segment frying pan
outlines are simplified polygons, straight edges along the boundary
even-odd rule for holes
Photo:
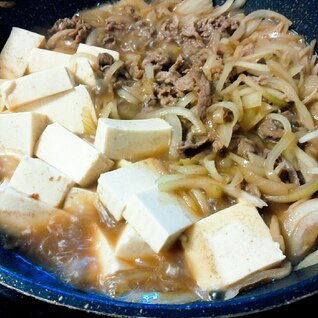
[[[285,278],[244,292],[235,298],[227,301],[199,302],[181,305],[165,305],[151,304],[151,300],[157,297],[155,293],[145,295],[140,303],[128,303],[112,299],[106,296],[91,292],[80,291],[60,281],[52,275],[32,264],[15,252],[6,250],[0,246],[0,283],[27,295],[52,303],[91,312],[106,314],[113,316],[182,318],[187,317],[210,317],[236,315],[243,315],[268,309],[295,301],[318,292],[318,266],[313,266],[303,270],[295,272]],[[96,0],[22,0],[18,0],[12,9],[0,9],[0,47],[3,45],[12,27],[16,26],[32,30],[42,30],[52,25],[58,18],[70,16],[80,9],[88,8],[97,4]],[[248,12],[259,9],[272,9],[285,15],[294,22],[293,27],[296,32],[304,35],[308,41],[318,37],[318,0],[296,0],[292,1],[286,0],[248,0],[244,10]],[[215,1],[219,4],[224,1]]]

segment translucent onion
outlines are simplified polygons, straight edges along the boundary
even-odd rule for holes
[[[192,112],[189,109],[177,107],[166,107],[168,108],[164,108],[151,112],[146,113],[142,113],[138,116],[141,118],[150,118],[163,117],[167,115],[172,114],[183,117],[190,121],[194,126],[195,128],[195,132],[200,133],[204,133],[206,132],[206,128],[200,119]]]
[[[114,62],[108,69],[105,75],[104,79],[104,83],[105,85],[109,85],[110,83],[110,81],[113,76],[124,64],[124,62],[120,60]]]
[[[217,83],[216,90],[216,92],[221,92],[232,70],[234,65],[232,62],[229,62],[224,65],[224,68],[219,79]]]
[[[136,105],[140,103],[140,101],[133,95],[129,92],[123,88],[121,88],[116,91],[116,92],[118,96],[126,100],[128,103]]]
[[[146,64],[145,67],[145,75],[147,79],[153,81],[154,79],[154,68],[152,64],[150,63],[148,64]]]
[[[304,269],[311,266],[318,264],[318,249],[310,254],[294,268],[295,271],[299,270]]]
[[[202,162],[203,166],[205,167],[211,177],[215,180],[222,183],[228,183],[229,179],[224,176],[220,175],[216,168],[214,160],[209,160],[207,156]]]
[[[207,171],[208,172],[206,168],[201,166],[202,165],[188,165],[184,166],[172,165],[171,168],[175,171],[185,175],[207,175]]]
[[[176,6],[174,11],[178,14],[181,15],[197,15],[203,12],[212,8],[211,1],[209,0],[199,0],[195,1],[191,0],[184,0]],[[231,2],[230,6],[233,2],[233,0],[227,0]]]
[[[298,165],[306,181],[307,182],[312,180],[312,176],[310,175],[310,171],[308,174],[308,170],[318,167],[318,162],[313,158],[301,149],[302,148],[296,147],[295,150],[295,156],[297,160]]]
[[[47,42],[47,48],[51,50],[55,48],[56,47],[58,42],[61,41],[61,40],[75,30],[73,29],[66,29],[64,30],[58,31],[58,32],[51,36]]]
[[[277,144],[274,147],[270,152],[267,157],[265,161],[265,167],[264,165],[266,177],[267,176],[270,180],[276,181],[280,180],[274,169],[274,165],[276,161],[282,153],[284,150],[288,149],[291,145],[296,144],[296,138],[294,134],[290,131],[287,131]]]
[[[204,192],[198,189],[194,189],[190,190],[198,205],[203,213],[204,216],[209,216],[212,212],[212,210],[208,203],[208,199]]]
[[[273,202],[282,203],[289,203],[311,197],[317,190],[318,192],[318,181],[310,181],[305,184],[298,187],[292,190],[287,194],[285,195],[272,196],[266,195],[266,199]],[[263,192],[266,194],[264,191]]]
[[[176,104],[175,107],[185,108],[186,107],[190,104],[195,100],[197,99],[197,94],[194,92],[190,92],[185,95],[185,96],[180,98]]]
[[[178,146],[181,145],[182,141],[182,126],[178,116],[177,116],[173,114],[169,114],[164,117],[166,121],[170,124],[172,128],[172,132],[171,137],[169,149],[169,154],[172,158],[176,158],[177,159],[180,155],[180,154],[178,150]]]
[[[83,133],[87,135],[95,135],[97,127],[96,120],[96,114],[92,115],[91,111],[89,108],[85,107],[82,111],[82,117],[83,129]]]
[[[190,176],[178,175],[166,175],[168,176],[163,176],[158,179],[158,184],[159,190],[164,192],[175,191],[181,189],[189,189],[187,190],[196,189],[201,189],[205,191],[206,195],[210,198],[219,199],[222,195],[222,189],[219,184],[211,178],[207,177],[199,176],[193,175],[195,176],[188,175]]]
[[[299,143],[305,143],[316,138],[318,138],[318,130],[314,130],[316,131],[313,131],[309,133],[308,133],[300,138],[299,139]]]
[[[271,218],[269,223],[269,227],[273,240],[278,243],[283,253],[285,253],[286,246],[285,245],[284,237],[283,237],[281,232],[280,225],[278,218],[276,215],[271,215]]]

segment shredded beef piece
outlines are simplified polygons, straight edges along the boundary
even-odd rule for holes
[[[89,34],[93,29],[93,27],[89,24],[85,22],[77,16],[75,15],[72,19],[68,18],[61,19],[57,20],[53,26],[49,31],[52,35],[60,31],[68,29],[73,29],[75,30],[68,35],[73,38],[75,44],[83,43],[86,39]]]
[[[174,72],[170,71],[166,72],[167,71],[160,71],[162,72],[158,72],[155,77],[156,81],[160,83],[171,84],[173,84],[173,86],[176,82],[181,76],[178,72]]]
[[[201,118],[205,116],[206,108],[210,106],[212,99],[212,95],[210,82],[207,79],[202,71],[203,70],[194,70],[192,69],[185,75],[177,80],[175,84],[175,87],[178,91],[185,92],[195,91],[198,95],[198,108],[197,110],[198,114]]]
[[[272,119],[265,118],[259,126],[257,130],[258,135],[264,140],[272,141],[275,140],[279,139],[283,136],[284,132],[284,130],[280,123]]]
[[[291,110],[288,110],[281,113],[281,115],[282,115],[288,119],[291,124],[292,130],[294,132],[301,132],[301,131],[305,133],[307,132],[307,129],[304,127],[302,125],[298,118],[297,114]]]
[[[209,40],[211,36],[212,33],[216,31],[220,32],[222,37],[228,37],[233,34],[233,33],[238,27],[239,26],[238,21],[229,16],[222,15],[216,18],[206,17],[200,20],[196,23],[196,30],[205,41]]]
[[[198,53],[200,50],[201,49],[205,48],[205,46],[202,40],[193,38],[184,37],[182,43],[182,54],[184,57],[188,57],[192,61],[195,63],[196,62],[198,57]],[[201,66],[204,64],[202,63],[200,66]]]
[[[160,26],[158,31],[158,35],[157,39],[161,41],[171,42],[174,41],[178,43],[179,41],[179,20],[178,16],[173,16],[172,18],[168,18],[164,20]]]
[[[136,80],[138,80],[142,78],[144,74],[144,70],[140,68],[140,66],[138,62],[135,61],[133,62],[126,63],[126,68],[130,77]]]
[[[133,29],[138,31],[137,33],[139,37],[141,37],[145,39],[146,40],[151,40],[152,36],[153,38],[156,33],[156,30],[154,26],[149,21],[145,20],[138,20],[133,27]]]
[[[173,85],[169,84],[162,83],[160,85],[156,83],[154,86],[154,92],[159,101],[162,106],[173,106],[177,102],[179,98],[184,96],[185,95],[181,92],[177,91]]]
[[[196,149],[205,144],[209,140],[209,136],[208,135],[204,136],[194,136],[192,132],[189,132],[186,137],[186,140],[177,148],[180,150],[192,149]]]
[[[110,65],[114,63],[114,57],[107,53],[102,53],[98,55],[98,66],[101,71],[105,71]]]
[[[155,71],[159,71],[162,70],[163,67],[169,65],[171,61],[168,53],[166,52],[161,48],[158,49],[154,51],[150,51],[146,56],[142,63],[143,67],[144,66],[148,64],[153,64],[154,68]]]
[[[280,156],[280,161],[276,169],[277,172],[278,170],[278,174],[282,180],[282,181],[287,182],[289,182],[298,186],[300,185],[300,181],[297,172],[294,167],[292,163],[285,158],[281,157]]]
[[[237,153],[238,155],[244,157],[242,158],[248,159],[248,153],[255,153],[256,151],[256,147],[253,141],[250,140],[245,138],[241,138],[238,144],[237,149]]]

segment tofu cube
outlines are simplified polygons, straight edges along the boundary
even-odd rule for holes
[[[34,147],[38,139],[42,133],[46,126],[47,122],[47,118],[45,115],[27,112],[25,113],[12,113],[14,114],[6,113],[0,114],[0,148],[2,151],[17,152],[15,153],[31,156],[33,156],[34,152]]]
[[[87,213],[91,213],[92,217],[96,217],[97,211],[96,213],[96,208],[94,204],[98,199],[96,192],[80,188],[74,187],[73,187],[67,196],[65,200],[65,201],[63,209],[68,212],[74,213],[75,214],[83,210],[83,205],[85,208],[85,213],[87,216]]]
[[[31,51],[29,59],[28,69],[29,73],[32,73],[39,72],[53,68],[59,67],[66,67],[68,66],[71,59],[72,55],[53,51],[44,49],[34,48]]]
[[[151,248],[141,237],[134,229],[131,225],[127,224],[126,225],[117,242],[115,250],[115,255],[120,258],[132,261],[139,258],[146,258],[151,256],[155,253]]]
[[[45,46],[45,37],[41,35],[19,28],[14,27],[6,43],[1,52],[0,57],[0,78],[9,79],[15,79],[23,76],[26,72],[28,65],[29,56],[33,48],[37,48]]]
[[[31,227],[46,225],[50,218],[56,215],[62,215],[66,213],[62,210],[57,209],[43,202],[31,198],[21,194],[13,189],[7,188],[0,188],[0,229],[6,233],[13,235],[18,235]]]
[[[74,62],[74,67],[75,71],[73,73],[75,80],[78,84],[84,84],[89,86],[92,87],[96,86],[96,78],[92,67],[88,59],[84,58],[77,58]],[[74,69],[70,66],[70,70]]]
[[[268,228],[259,214],[256,208],[239,202],[238,204],[218,212],[206,218],[199,221],[186,231],[183,243],[185,258],[189,269],[198,286],[203,289],[209,291],[221,291],[254,273],[274,266],[280,263],[285,257],[282,253],[278,244],[274,242]]]
[[[18,111],[29,111],[47,115],[49,122],[53,123],[56,122],[63,126],[72,132],[78,134],[84,134],[83,115],[84,109],[88,109],[94,122],[97,122],[95,110],[93,101],[89,91],[84,85],[80,85],[72,89],[37,101],[21,106]]]
[[[60,207],[68,193],[74,184],[75,183],[61,172],[41,160],[28,157],[24,157],[20,162],[9,183],[9,186],[14,189],[28,195],[36,195],[40,201],[42,201],[54,207]]]
[[[195,222],[195,218],[191,214],[181,203],[176,195],[159,191],[157,186],[153,187],[154,188],[137,193],[130,198],[123,213],[123,216],[126,220],[152,249],[157,253],[167,249],[177,240],[181,233]]]
[[[95,142],[95,147],[110,158],[116,160],[124,159],[133,160],[138,160],[158,155],[168,151],[170,140],[172,127],[165,121],[158,118],[152,119],[130,120],[119,120],[104,118],[99,118]]]
[[[113,171],[102,174],[98,180],[97,192],[102,203],[113,216],[118,221],[122,219],[122,214],[130,197],[139,192],[153,187],[156,181],[160,176],[155,167],[156,160],[152,159],[148,159]]]
[[[68,71],[64,66],[55,68],[40,72],[35,73],[10,81],[8,81],[1,85],[2,97],[3,101],[8,109],[12,112],[22,105],[46,97],[68,90],[74,87],[74,82]]]
[[[99,269],[99,274],[101,278],[105,278],[109,276],[114,275],[119,272],[128,270],[133,268],[129,263],[116,257],[114,250],[114,247],[102,229],[98,227],[96,227],[94,238],[96,249],[96,258]]]
[[[77,53],[85,53],[93,55],[93,56],[98,57],[99,54],[106,53],[110,55],[114,58],[115,61],[119,60],[119,53],[116,51],[103,48],[80,43],[77,50]]]
[[[59,124],[55,123],[50,125],[45,129],[38,142],[36,149],[36,156],[61,171],[78,184],[84,187],[96,181],[100,174],[112,168],[113,162],[97,151],[94,147]]]

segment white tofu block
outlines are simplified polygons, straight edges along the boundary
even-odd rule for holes
[[[68,66],[72,55],[53,51],[44,49],[34,48],[31,51],[29,59],[28,69],[29,73],[33,73],[42,71],[58,67],[64,67]]]
[[[132,266],[127,262],[116,257],[114,250],[114,248],[109,240],[105,234],[100,228],[96,227],[95,235],[94,239],[96,248],[96,259],[99,266],[99,273],[102,278],[110,276],[122,271],[126,271],[127,270],[132,269]]]
[[[0,57],[0,78],[9,79],[15,79],[22,76],[26,73],[30,53],[33,48],[43,47],[45,44],[45,37],[36,33],[31,32],[23,29],[14,27],[6,43],[1,52]]]
[[[238,204],[218,212],[198,222],[185,232],[185,238],[183,241],[184,252],[188,267],[194,279],[200,288],[209,291],[214,291],[223,290],[254,273],[274,266],[280,263],[285,257],[282,253],[278,244],[273,241],[269,230],[259,214],[256,208],[239,202]]]
[[[43,202],[35,200],[9,188],[4,189],[0,188],[0,226],[1,230],[9,234],[15,235],[16,234],[21,234],[21,231],[24,231],[33,226],[45,225],[48,221],[50,217],[60,214],[65,214],[63,210],[56,209],[49,205]]]
[[[176,241],[181,233],[195,222],[194,218],[191,214],[181,203],[176,195],[159,191],[157,186],[145,191],[136,193],[135,195],[130,198],[123,213],[123,216],[126,220],[152,249],[157,253],[167,249]]]
[[[68,90],[74,87],[74,82],[68,71],[64,66],[55,68],[40,72],[35,73],[10,81],[8,81],[1,85],[2,98],[7,108],[12,111],[17,109],[21,105],[49,96]]]
[[[92,67],[88,59],[82,58],[78,58],[73,62],[75,63],[74,67],[75,71],[73,74],[75,79],[77,83],[82,84],[88,85],[88,86],[92,87],[96,86],[96,78]],[[73,67],[69,68],[73,70]]]
[[[160,177],[159,173],[156,171],[155,166],[156,161],[153,159],[148,159],[113,171],[102,174],[98,180],[97,192],[102,203],[113,216],[118,221],[122,219],[122,214],[130,197],[139,192],[152,188],[155,184],[156,180]]]
[[[170,140],[172,127],[167,122],[162,119],[157,118],[151,119],[129,120],[119,120],[104,118],[99,118],[95,141],[95,147],[110,158],[116,160],[125,159],[132,160],[136,160],[159,155],[168,151]]]
[[[45,129],[38,142],[36,149],[36,156],[61,171],[74,181],[84,187],[96,181],[100,174],[112,168],[113,162],[97,151],[94,147],[59,124],[55,123],[50,125]]]
[[[80,43],[77,50],[77,53],[85,53],[90,54],[96,57],[98,57],[98,55],[103,53],[107,53],[113,57],[115,61],[119,60],[119,53],[116,51],[103,48]]]
[[[0,149],[15,152],[19,154],[25,154],[23,155],[33,156],[35,144],[45,128],[47,123],[47,118],[45,115],[26,112],[28,113],[6,113],[0,114]]]
[[[68,193],[74,184],[75,183],[61,172],[41,160],[28,157],[24,157],[21,161],[14,173],[9,183],[9,186],[14,189],[28,195],[36,195],[40,201],[42,201],[54,207],[60,207]]]
[[[97,121],[94,104],[89,91],[85,86],[79,85],[73,89],[45,98],[36,101],[19,107],[19,111],[29,111],[47,115],[49,121],[58,123],[74,133],[79,134],[84,134],[83,117],[82,115],[85,108],[89,109],[92,118],[96,123]]]
[[[98,199],[97,193],[92,191],[80,188],[74,187],[73,187],[67,196],[65,200],[64,207],[62,208],[68,212],[75,213],[75,214],[83,210],[83,206],[85,206],[85,211],[86,215],[88,211],[88,208],[90,213],[91,211],[92,217],[96,216],[96,208],[94,204]]]
[[[134,229],[131,225],[127,224],[124,229],[119,238],[116,245],[115,251],[115,255],[120,258],[128,260],[133,261],[138,258],[146,258],[151,256],[155,253],[151,248],[141,237]]]

